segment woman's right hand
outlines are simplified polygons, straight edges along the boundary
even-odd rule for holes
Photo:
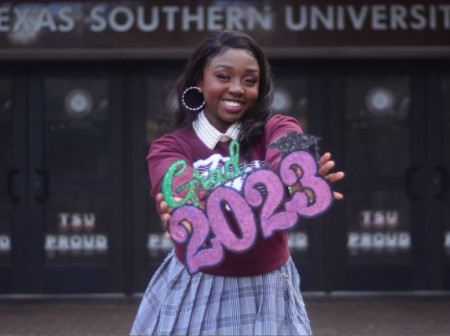
[[[164,230],[166,230],[164,234],[164,238],[170,239],[171,237],[169,232],[167,228],[167,226],[170,220],[173,209],[169,207],[165,201],[164,200],[163,195],[162,193],[158,193],[156,197],[157,205],[159,209],[160,213],[160,219]],[[186,229],[188,233],[191,233],[192,229],[190,223],[186,221],[181,222],[181,223]],[[181,198],[177,197],[173,198],[177,202],[181,202],[182,200]]]

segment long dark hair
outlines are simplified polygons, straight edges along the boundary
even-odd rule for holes
[[[271,113],[271,106],[273,98],[273,92],[272,75],[270,66],[263,52],[257,43],[248,35],[238,31],[227,30],[210,34],[194,51],[187,64],[183,72],[177,80],[171,95],[172,99],[176,99],[174,115],[175,115],[173,126],[178,129],[186,127],[192,123],[197,117],[198,113],[186,109],[181,102],[181,98],[185,89],[196,85],[199,79],[203,77],[204,70],[208,65],[212,59],[232,48],[245,50],[251,53],[257,61],[260,69],[259,91],[257,101],[246,113],[241,119],[242,125],[239,141],[241,146],[241,152],[243,156],[248,158],[250,146],[258,141],[264,133],[265,124]]]

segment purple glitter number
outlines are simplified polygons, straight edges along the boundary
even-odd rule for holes
[[[180,244],[187,243],[186,257],[186,264],[188,271],[192,274],[198,272],[201,267],[215,266],[224,259],[224,249],[235,252],[242,252],[251,248],[257,239],[258,223],[253,210],[260,210],[259,222],[263,236],[268,239],[275,231],[287,230],[295,226],[300,216],[311,217],[323,212],[332,204],[332,192],[325,179],[318,175],[318,167],[316,161],[307,151],[296,151],[288,155],[280,163],[280,175],[266,169],[257,170],[251,173],[244,182],[243,195],[231,188],[225,187],[219,187],[212,191],[206,202],[206,213],[201,209],[192,205],[185,205],[173,211],[169,224],[169,230],[174,241]],[[299,188],[289,200],[285,201],[285,186],[292,187],[298,184]],[[186,226],[184,222],[189,223],[190,229]]]
[[[258,208],[262,206],[260,217],[260,223],[263,235],[266,238],[270,237],[275,231],[291,229],[295,225],[298,219],[298,214],[294,211],[282,211],[276,212],[284,198],[284,187],[278,176],[273,172],[269,170],[258,170],[249,175],[244,186],[244,192],[245,198],[250,205],[255,208]],[[267,193],[266,197],[264,199],[258,186],[263,186]]]
[[[302,189],[293,194],[291,200],[285,203],[285,207],[287,211],[296,211],[300,216],[311,217],[323,212],[328,209],[332,202],[332,193],[330,188],[325,179],[317,175],[317,164],[314,158],[308,152],[302,151],[298,151],[290,154],[284,158],[280,165],[280,176],[285,185],[289,187],[293,186],[297,183],[300,183]],[[309,200],[304,190],[307,189],[313,194],[313,199]],[[298,167],[302,172],[299,178],[292,167]]]
[[[226,249],[230,251],[241,252],[250,248],[256,240],[257,228],[253,212],[243,197],[236,190],[225,187],[219,187],[209,195],[207,203],[207,213],[210,220],[211,229]],[[231,230],[230,225],[225,217],[224,211],[227,211],[229,216],[234,215],[237,231],[240,231],[240,238]],[[229,209],[224,209],[225,204]]]
[[[203,211],[195,206],[189,205],[185,205],[175,210],[172,214],[169,223],[169,230],[172,237],[175,242],[182,244],[188,241],[186,253],[186,265],[190,274],[196,273],[200,267],[211,266],[218,264],[223,258],[223,248],[220,242],[217,238],[211,238],[210,243],[211,247],[204,248],[210,232],[208,220]],[[192,228],[190,234],[187,229],[182,223],[184,221],[188,222]]]

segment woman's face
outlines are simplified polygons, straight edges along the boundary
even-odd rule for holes
[[[239,120],[255,103],[258,97],[260,74],[260,69],[257,61],[248,51],[241,49],[229,49],[211,60],[204,70],[203,78],[198,81],[197,85],[203,93],[205,101],[205,114],[211,124],[219,130],[223,132],[233,123]]]

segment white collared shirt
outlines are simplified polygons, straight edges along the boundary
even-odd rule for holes
[[[225,134],[219,131],[209,122],[209,121],[206,117],[203,110],[198,115],[196,120],[193,121],[193,128],[196,134],[206,146],[210,149],[214,149],[218,142],[226,142],[230,140],[237,140],[239,135],[241,123],[240,122],[236,122],[230,125]]]

